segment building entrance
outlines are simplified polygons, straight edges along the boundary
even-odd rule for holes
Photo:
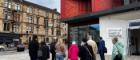
[[[140,20],[134,20],[130,22],[129,27],[130,25],[129,32],[129,54],[132,55],[140,55]]]
[[[72,43],[72,41],[76,41],[78,43],[79,46],[80,45],[83,38],[87,38],[87,35],[90,32],[90,35],[92,35],[94,37],[92,39],[95,40],[97,43],[99,39],[99,29],[98,29],[99,27],[97,25],[99,24],[93,24],[94,25],[76,26],[76,27],[72,27],[69,30],[70,33],[69,34],[70,34],[70,41],[69,42],[70,45]],[[96,26],[97,26],[97,27]]]
[[[131,56],[132,55],[140,55],[140,28],[138,29],[133,29],[129,31],[130,33],[130,37],[129,37],[130,39],[129,44],[130,44],[129,47],[130,52],[129,50]]]

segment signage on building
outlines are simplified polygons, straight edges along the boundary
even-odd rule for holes
[[[13,41],[19,41],[19,39],[13,39]]]
[[[122,29],[120,28],[109,28],[108,31],[108,36],[109,38],[118,37],[122,37]]]

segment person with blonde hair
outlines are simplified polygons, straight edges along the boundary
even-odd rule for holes
[[[64,60],[65,54],[65,45],[62,38],[60,37],[59,37],[57,42],[55,46],[56,50],[56,60]]]
[[[88,35],[88,39],[87,44],[93,48],[89,50],[92,50],[92,53],[90,53],[94,55],[92,56],[93,58],[93,60],[96,60],[97,51],[98,51],[97,45],[95,41],[93,40],[92,39],[92,35]]]

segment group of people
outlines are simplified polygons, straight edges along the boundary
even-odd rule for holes
[[[50,50],[49,52],[49,46],[43,41],[40,43],[38,43],[37,38],[37,36],[33,36],[33,40],[31,41],[29,41],[29,45],[28,49],[29,49],[30,60],[46,60],[50,58],[50,52],[49,54]]]
[[[107,53],[107,49],[105,45],[105,42],[102,38],[101,36],[100,39],[98,43],[98,45],[93,39],[92,41],[92,36],[87,37],[89,38],[85,38],[83,39],[81,44],[79,48],[75,41],[73,41],[69,49],[68,56],[70,60],[78,60],[78,56],[80,59],[81,60],[97,60],[97,59],[96,57],[98,53],[100,55],[100,59],[103,60],[105,60],[105,55],[103,54]],[[113,46],[112,56],[112,60],[124,60],[123,53],[124,49],[124,45],[119,41],[118,40],[117,36],[116,38],[115,36],[112,40]]]
[[[96,60],[96,56],[97,52],[100,54],[101,58],[101,60],[105,60],[104,53],[108,52],[107,51],[106,47],[105,46],[105,42],[102,40],[100,40],[98,47],[96,43],[93,39],[92,41],[92,36],[89,36],[88,40],[87,38],[85,38],[83,39],[80,46],[78,48],[78,46],[75,41],[73,41],[71,46],[70,46],[68,54],[68,58],[71,60],[78,60],[78,56],[80,59],[81,60]]]
[[[33,36],[33,40],[30,41],[29,44],[28,50],[29,49],[30,60],[48,60],[50,57],[50,52],[52,55],[52,60],[64,60],[66,48],[65,49],[65,45],[62,39],[63,38],[59,38],[56,43],[56,41],[53,41],[49,46],[48,42],[42,41],[40,44],[37,40],[37,36]]]
[[[52,55],[52,60],[64,60],[65,57],[69,57],[65,60],[80,60],[78,59],[83,60],[97,60],[96,56],[97,54],[98,53],[99,53],[101,60],[105,60],[105,58],[104,54],[107,53],[107,48],[105,46],[105,42],[100,36],[100,39],[98,43],[98,45],[93,39],[92,41],[92,36],[88,36],[88,38],[83,38],[80,46],[75,42],[77,41],[72,41],[72,42],[68,49],[67,50],[67,46],[64,41],[63,38],[59,37],[61,38],[58,38],[57,42],[55,41],[53,41],[50,45],[50,46],[44,42],[39,43],[37,42],[37,38],[38,37],[34,36],[32,41],[29,42],[29,53],[31,60],[48,60],[50,57],[50,52]],[[114,46],[113,47],[112,56],[112,60],[123,60],[123,53],[124,47],[122,43],[118,41],[118,37],[117,39],[116,37],[112,39],[112,42]],[[68,56],[66,52],[66,51],[68,51]]]

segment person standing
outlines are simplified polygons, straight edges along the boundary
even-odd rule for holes
[[[39,44],[37,40],[37,36],[35,34],[33,37],[33,40],[29,42],[29,51],[30,59],[33,60],[37,60],[37,53],[39,48]]]
[[[93,56],[94,57],[93,51],[91,46],[90,46],[86,43],[87,41],[88,40],[84,38],[82,41],[81,46],[79,48],[79,54],[80,60],[94,60]]]
[[[42,55],[41,60],[47,60],[51,57],[50,56],[49,46],[48,45],[47,46],[45,42],[41,42],[41,47]]]
[[[112,39],[113,47],[112,56],[112,60],[124,60],[124,55],[123,57],[124,49],[124,45],[120,42],[119,42],[117,37],[116,37]]]
[[[56,54],[55,49],[56,51],[55,47],[56,41],[52,41],[52,43],[50,45],[50,51],[52,54],[52,60],[56,60]]]
[[[96,60],[96,58],[97,50],[98,50],[96,42],[93,40],[92,41],[92,36],[90,35],[87,37],[89,38],[87,42],[88,45],[91,46],[93,51],[94,57],[93,59]]]
[[[65,54],[65,45],[62,38],[59,38],[55,46],[56,50],[55,49],[56,53],[56,60],[64,60]]]
[[[70,47],[68,51],[68,58],[71,60],[78,60],[78,57],[79,49],[75,41],[73,41],[71,46]]]
[[[99,46],[98,47],[98,51],[100,55],[101,60],[105,60],[104,52],[105,53],[107,53],[107,48],[105,46],[105,41],[101,38],[103,37],[100,37]]]

